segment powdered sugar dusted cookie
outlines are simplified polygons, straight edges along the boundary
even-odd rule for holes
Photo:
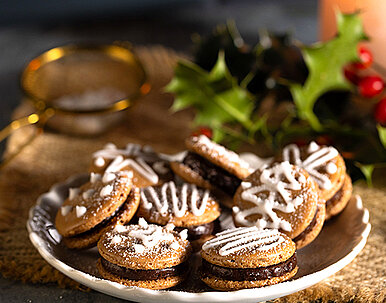
[[[93,154],[93,158],[91,167],[91,171],[101,173],[105,171],[111,171],[128,170],[133,171],[134,175],[133,180],[133,184],[138,187],[145,187],[162,183],[173,178],[173,174],[169,162],[159,157],[150,146],[142,146],[137,144],[129,143],[124,149],[120,149],[110,142],[101,150],[97,151]]]
[[[297,250],[295,244],[289,237],[275,229],[263,230],[255,227],[243,227],[227,230],[217,234],[214,238],[204,243],[201,252],[202,259],[201,276],[202,281],[212,288],[222,290],[239,290],[237,289],[260,287],[275,284],[289,279],[295,275],[298,269],[295,251]]]
[[[337,150],[333,147],[329,146],[319,146],[316,142],[312,142],[307,146],[299,148],[297,145],[293,144],[284,147],[279,161],[289,161],[290,163],[302,168],[307,171],[310,176],[316,181],[320,189],[320,195],[321,199],[326,200],[330,199],[342,186],[345,178],[346,169],[344,161]]]
[[[195,184],[184,183],[181,185],[176,185],[172,180],[160,186],[143,188],[141,191],[141,201],[138,216],[143,217],[149,222],[164,225],[168,223],[173,223],[176,227],[183,228],[188,228],[189,240],[202,240],[212,234],[215,228],[215,221],[220,215],[220,208],[218,203],[214,197],[210,194],[209,190],[198,189]]]
[[[97,266],[100,273],[104,278],[130,286],[135,286],[153,289],[160,289],[169,288],[182,282],[188,271],[188,267],[186,263],[191,253],[191,247],[189,241],[186,239],[187,235],[186,230],[179,232],[173,231],[174,225],[170,224],[164,227],[147,223],[143,218],[139,218],[138,225],[118,226],[113,230],[103,235],[98,243],[99,252],[101,256]]]
[[[251,174],[253,170],[248,163],[241,159],[239,155],[212,141],[204,135],[190,137],[186,141],[186,145],[189,151],[182,162],[172,162],[171,166],[175,173],[181,177],[186,181],[209,189],[216,188],[221,190],[231,196],[233,196],[242,179]]]
[[[236,226],[255,226],[262,228],[279,229],[285,233],[291,238],[294,238],[304,231],[314,218],[319,200],[318,191],[317,186],[311,177],[302,169],[294,166],[287,162],[282,162],[255,172],[243,181],[237,191],[234,197],[233,218]]]
[[[68,197],[64,202],[57,214],[55,220],[56,227],[58,231],[63,237],[64,244],[71,248],[86,248],[95,245],[102,233],[118,224],[125,224],[133,217],[139,205],[139,189],[132,186],[132,172],[110,172],[103,175],[91,173],[89,181],[79,188],[70,188]]]
[[[344,182],[340,189],[335,193],[333,197],[326,201],[326,220],[330,219],[332,217],[337,215],[341,212],[342,212],[348,203],[352,195],[352,182],[350,177],[347,173],[345,176]]]

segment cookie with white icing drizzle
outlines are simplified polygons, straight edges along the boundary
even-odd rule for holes
[[[160,186],[143,188],[141,191],[141,201],[137,216],[144,217],[148,222],[164,225],[172,222],[177,228],[188,228],[189,240],[200,240],[207,239],[213,232],[216,228],[216,224],[215,220],[220,216],[220,209],[219,204],[214,196],[207,190],[200,189],[194,184],[185,183],[178,185],[171,181]]]
[[[281,162],[260,170],[256,171],[242,182],[234,197],[233,218],[236,226],[256,226],[260,228],[264,228],[279,229],[285,233],[291,238],[294,238],[304,231],[314,218],[319,200],[318,189],[316,184],[306,171],[302,169],[292,165],[288,162]]]
[[[183,281],[188,271],[187,261],[191,253],[192,249],[187,237],[186,230],[180,232],[174,231],[174,225],[170,224],[164,227],[157,225],[149,224],[142,218],[140,218],[137,225],[119,226],[113,230],[104,234],[98,243],[98,247],[101,257],[98,262],[97,267],[101,275],[105,278],[125,285],[141,287],[153,289],[163,289],[172,287]]]
[[[91,173],[88,182],[78,188],[70,188],[68,197],[59,209],[55,219],[55,224],[58,231],[63,237],[63,243],[70,248],[86,248],[95,245],[102,233],[114,227],[118,224],[125,224],[129,222],[134,215],[139,205],[140,197],[139,189],[132,185],[132,172],[122,172],[106,173],[103,175]]]
[[[212,141],[204,135],[190,137],[185,141],[188,152],[181,162],[172,162],[171,167],[176,174],[186,181],[208,189],[214,189],[221,190],[232,198],[242,179],[246,177],[254,171],[249,164],[240,158],[238,154]],[[232,201],[230,199],[221,201],[226,207],[231,207]]]
[[[311,142],[308,146],[299,147],[295,144],[291,144],[284,147],[278,160],[279,162],[284,161],[288,161],[293,164],[306,170],[319,186],[321,199],[328,200],[342,187],[346,173],[346,167],[343,159],[337,150],[331,146],[319,146],[316,142]]]
[[[296,245],[288,236],[280,232],[276,229],[268,229],[264,230],[254,227],[242,227],[226,230],[215,235],[215,237],[204,243],[201,252],[202,259],[201,276],[202,281],[212,288],[220,290],[236,290],[246,288],[252,288],[275,284],[289,279],[295,275],[298,270],[296,256]]]
[[[93,153],[93,157],[90,170],[94,172],[101,173],[108,170],[111,171],[128,170],[133,171],[134,175],[133,180],[133,184],[138,187],[144,187],[152,185],[160,184],[173,178],[173,174],[169,162],[159,157],[159,155],[149,146],[142,146],[138,144],[128,143],[125,148],[121,149],[116,146],[112,143],[107,143],[104,148]]]

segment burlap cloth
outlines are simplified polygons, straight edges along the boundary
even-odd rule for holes
[[[62,181],[71,175],[86,171],[90,162],[90,154],[108,142],[123,146],[128,142],[135,142],[152,145],[157,151],[173,153],[183,149],[183,140],[190,133],[188,125],[192,115],[186,111],[172,115],[168,110],[172,101],[172,96],[162,93],[162,88],[171,78],[178,55],[161,47],[136,48],[148,71],[153,88],[152,92],[132,110],[128,113],[126,122],[98,138],[81,138],[46,132],[38,137],[28,146],[7,166],[0,173],[0,271],[4,277],[31,283],[55,283],[61,287],[87,289],[63,275],[44,261],[29,241],[26,226],[29,208],[34,204],[38,196],[48,190],[54,183]],[[386,271],[385,263],[386,259],[385,230],[386,186],[383,180],[383,184],[377,183],[373,189],[361,184],[355,186],[355,192],[361,195],[365,206],[369,209],[372,230],[365,248],[351,264],[333,276],[315,286],[275,301],[280,302],[308,302],[314,300],[325,302],[332,300],[338,302],[346,302],[351,300],[357,302],[381,302],[385,301]],[[12,149],[28,134],[28,129],[21,129],[8,140],[7,151]],[[24,111],[23,107],[18,111]]]

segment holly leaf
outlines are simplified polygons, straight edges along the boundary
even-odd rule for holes
[[[372,187],[372,176],[375,166],[374,164],[364,164],[357,162],[355,162],[355,166],[356,166],[360,169],[366,180],[368,186],[371,187]]]
[[[350,85],[343,75],[343,67],[349,62],[358,61],[357,46],[359,41],[367,39],[363,30],[363,26],[359,14],[344,14],[337,12],[337,21],[338,33],[336,37],[331,40],[324,43],[317,43],[310,47],[304,47],[302,50],[305,61],[309,71],[308,77],[303,85],[296,83],[291,84],[290,88],[299,118],[307,121],[314,130],[318,131],[322,130],[322,125],[313,111],[314,105],[319,97],[328,91],[333,90],[345,90],[350,89]]]
[[[381,125],[377,125],[378,134],[381,142],[384,148],[386,149],[386,127],[382,127]]]
[[[175,94],[175,99],[171,109],[174,111],[178,111],[188,107],[193,107],[197,111],[194,120],[194,125],[204,125],[209,127],[216,131],[215,139],[219,140],[223,137],[220,130],[225,123],[232,123],[236,122],[249,129],[253,124],[250,118],[253,108],[253,99],[246,89],[239,86],[236,78],[232,77],[226,65],[223,52],[220,52],[216,64],[210,72],[204,70],[194,63],[186,61],[180,61],[175,70],[175,75],[171,82],[165,87],[166,91]]]

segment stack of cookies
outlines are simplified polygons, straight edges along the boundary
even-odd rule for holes
[[[266,286],[291,279],[297,272],[296,250],[308,245],[318,236],[326,220],[339,214],[350,200],[352,189],[351,178],[347,175],[344,161],[334,147],[320,146],[313,142],[301,148],[295,145],[287,145],[273,162],[257,170],[253,169],[235,153],[201,135],[188,138],[185,143],[188,151],[180,161],[169,161],[148,147],[130,143],[122,150],[111,143],[93,154],[89,181],[79,188],[70,188],[68,196],[56,215],[56,228],[61,235],[63,244],[72,249],[83,249],[97,245],[100,256],[97,267],[102,277],[125,285],[156,289],[170,288],[182,282],[190,270],[189,258],[192,253],[200,251],[202,262],[199,272],[202,281],[211,288],[222,290],[233,290]],[[235,228],[222,230],[219,217],[229,213]]]

